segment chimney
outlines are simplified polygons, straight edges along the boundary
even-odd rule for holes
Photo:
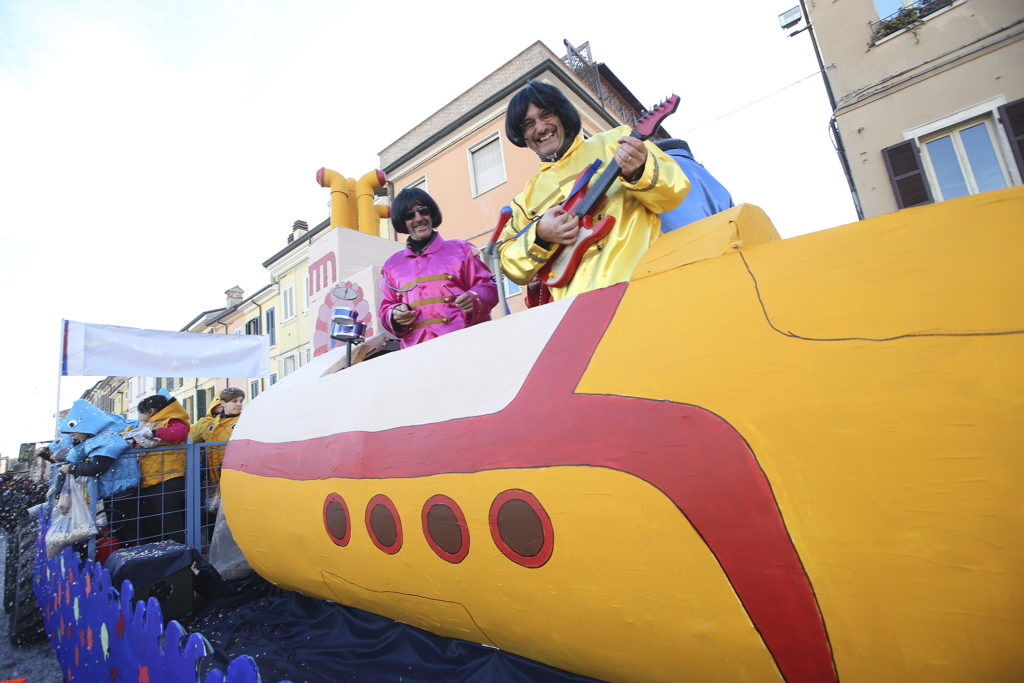
[[[308,232],[308,225],[305,221],[297,220],[293,223],[292,230],[287,239],[287,243],[291,244],[296,238],[300,238]]]
[[[230,308],[241,303],[244,297],[244,290],[237,285],[225,291],[226,299],[226,308]]]

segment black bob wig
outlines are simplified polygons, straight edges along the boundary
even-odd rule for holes
[[[433,228],[438,228],[442,221],[441,211],[433,198],[425,191],[417,187],[403,189],[392,202],[391,213],[392,225],[398,233],[408,234],[404,216],[406,212],[416,206],[423,206],[429,209]]]
[[[526,87],[515,94],[510,101],[506,116],[506,136],[511,143],[519,147],[527,147],[526,142],[523,136],[522,126],[530,103],[555,114],[562,124],[567,142],[572,141],[579,134],[581,127],[581,120],[576,108],[557,87],[533,79]]]

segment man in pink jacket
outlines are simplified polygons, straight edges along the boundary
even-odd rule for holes
[[[491,272],[476,254],[473,246],[462,240],[444,240],[435,229],[441,224],[441,213],[435,201],[421,188],[405,188],[392,203],[392,222],[397,232],[409,234],[405,249],[391,256],[382,269],[382,298],[379,310],[379,319],[385,327],[401,340],[401,347],[405,348],[490,319],[490,312],[497,302],[497,289]]]

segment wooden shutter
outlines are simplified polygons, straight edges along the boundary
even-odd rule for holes
[[[901,143],[885,148],[882,152],[893,189],[900,209],[929,203],[933,200],[916,145],[913,140],[908,140]]]
[[[1020,99],[999,107],[997,113],[1007,135],[1020,175],[1024,179],[1024,99]]]

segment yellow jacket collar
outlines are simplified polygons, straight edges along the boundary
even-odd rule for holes
[[[172,400],[167,406],[150,418],[150,423],[165,423],[171,419],[177,418],[189,425],[190,421],[188,414],[180,403],[176,400]]]
[[[565,152],[558,160],[549,162],[547,161],[541,161],[540,167],[542,171],[546,170],[570,157],[584,142],[582,135],[577,135],[571,144]]]

